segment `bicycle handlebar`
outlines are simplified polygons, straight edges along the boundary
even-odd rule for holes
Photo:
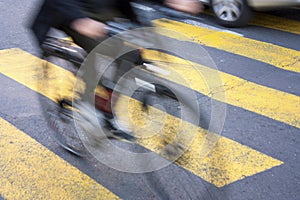
[[[124,22],[108,21],[110,22],[106,22],[108,34],[110,36],[119,34],[125,31],[127,31],[135,28],[139,28],[143,27],[143,26],[133,22],[129,21]]]
[[[79,65],[82,61],[84,57],[79,55],[77,52],[84,55],[85,54],[81,52],[80,48],[70,45],[70,42],[61,40],[61,39],[49,36],[48,36],[41,46],[43,50],[44,55],[55,55],[59,57],[67,58],[75,63]],[[145,27],[143,25],[148,23],[141,23],[141,24],[130,21],[126,21],[122,20],[123,21],[110,21],[106,22],[107,26],[108,36],[118,35],[123,32],[137,28]],[[148,7],[151,8],[154,15],[156,16],[160,15],[164,15],[164,17],[170,17],[178,19],[187,19],[198,18],[189,14],[182,12],[163,6],[153,5]],[[136,35],[133,36],[136,38]]]
[[[153,18],[157,18],[158,15],[160,19],[161,18],[165,17],[166,18],[171,18],[175,20],[189,19],[193,20],[191,19],[201,20],[201,17],[190,14],[180,11],[175,10],[171,8],[157,4],[150,4],[146,5],[141,5],[143,6],[150,9],[147,9],[149,10],[144,12],[152,12],[153,16],[157,16]],[[106,23],[108,26],[108,31],[110,36],[118,34],[124,31],[125,31],[136,28],[140,28],[144,26],[146,23],[146,25],[150,25],[151,23],[151,19],[146,20],[148,19],[142,18],[144,19],[140,19],[141,23],[137,23],[130,21],[120,21],[122,22],[111,21]],[[139,10],[139,4],[137,3],[134,3],[132,6]]]

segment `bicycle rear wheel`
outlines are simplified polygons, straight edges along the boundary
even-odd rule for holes
[[[130,72],[129,77],[123,76],[116,89],[117,91],[121,91],[124,95],[117,108],[115,114],[120,120],[130,124],[137,139],[139,144],[156,153],[171,163],[176,160],[188,149],[196,134],[196,128],[200,121],[200,106],[198,103],[197,96],[193,90],[189,90],[173,82],[157,76],[152,73],[135,68],[131,73],[136,77],[130,77]],[[132,78],[132,86],[131,88],[128,80]],[[136,80],[143,80],[143,83]],[[125,115],[121,113],[127,113]],[[168,164],[167,162],[163,164]]]

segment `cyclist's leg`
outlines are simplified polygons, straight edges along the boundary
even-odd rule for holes
[[[110,78],[112,82],[116,83],[120,77],[131,69],[135,65],[142,65],[143,61],[139,51],[135,49],[135,51],[125,54],[116,59],[113,64],[117,69],[110,74]],[[97,79],[97,69],[94,67],[98,66],[96,62],[96,56],[94,51],[93,53],[89,55],[88,63],[85,65],[86,69],[84,72],[86,74],[82,77],[86,85],[86,90],[82,96],[82,100],[87,101],[91,101],[94,96],[94,91],[95,85],[93,85],[94,81],[92,81]],[[75,43],[80,46],[84,49],[89,53],[94,49],[102,42],[107,38],[98,39],[96,40],[82,35],[69,28],[62,28],[70,36],[71,36]],[[117,57],[118,53],[118,49],[122,48],[123,42],[113,40],[115,41],[113,45],[108,45],[104,48],[100,48],[105,50],[105,52],[97,52],[106,55],[110,57]],[[113,88],[108,89],[107,86],[102,86],[108,91],[107,95],[111,94],[111,89]]]
[[[84,49],[88,53],[90,53],[100,42],[101,44],[101,40],[96,40],[85,36],[80,34],[77,32],[67,27],[63,27],[62,29],[65,33],[71,37],[74,42],[75,43]],[[88,66],[88,70],[87,70],[83,73],[87,73],[83,76],[83,80],[86,85],[86,89],[84,93],[83,93],[81,97],[83,101],[91,101],[90,97],[91,98],[93,98],[94,92],[95,91],[91,88],[96,88],[89,84],[92,82],[89,80],[96,80],[96,72],[95,65],[93,64],[89,65]]]
[[[62,30],[73,39],[74,42],[81,47],[88,53],[89,53],[94,49],[102,42],[106,39],[108,38],[104,37],[106,38],[93,39],[80,34],[77,32],[68,27],[61,27]],[[96,67],[95,69],[96,63],[96,57],[92,55],[89,55],[89,60],[88,69],[84,71],[86,73],[83,77],[83,81],[85,82],[87,90],[85,92],[82,96],[83,100],[88,101],[92,100],[89,98],[94,98],[93,93],[94,95],[94,90],[92,89],[96,87],[90,84],[94,82],[90,80],[96,80],[97,72]],[[100,14],[90,13],[86,13],[89,17],[102,22],[110,21],[114,19],[116,17],[124,17],[121,13],[116,10],[112,10],[107,9],[97,12]],[[107,48],[105,48],[105,52],[100,52],[112,57],[116,56],[118,47],[111,46],[107,46]]]
[[[97,127],[94,123],[98,123],[99,117],[103,118],[101,126],[106,126],[113,131],[113,134],[108,136],[115,139],[122,140],[133,140],[134,138],[119,129],[114,122],[115,120],[111,114],[111,108],[115,104],[111,104],[111,100],[112,88],[108,88],[104,86],[102,91],[106,91],[106,99],[101,98],[99,95],[95,95],[95,88],[100,86],[99,81],[101,85],[101,80],[97,80],[98,73],[96,67],[100,65],[97,62],[96,48],[95,52],[91,52],[95,47],[103,40],[94,40],[81,35],[75,31],[68,29],[63,30],[73,38],[74,42],[80,46],[81,46],[91,53],[89,54],[84,66],[85,68],[81,75],[83,80],[85,84],[85,90],[81,96],[80,102],[78,106],[82,106],[81,114],[87,119],[88,123],[84,124],[85,122],[81,125],[90,127],[90,129],[86,132],[95,132],[97,131],[92,129],[93,125]],[[113,45],[110,45],[105,48],[105,52],[97,52],[98,53],[107,55],[112,57],[116,57],[118,48]],[[94,106],[92,102],[96,102],[96,106],[102,113],[97,112],[98,119],[94,119],[93,110],[94,112]],[[118,65],[122,62],[114,62],[117,68],[123,67]],[[115,79],[113,74],[112,81],[113,83]],[[120,42],[116,42],[116,45],[120,45]],[[102,115],[105,114],[105,117]]]

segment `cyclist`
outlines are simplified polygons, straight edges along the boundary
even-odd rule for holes
[[[137,18],[130,4],[131,0],[53,0],[44,0],[38,14],[35,18],[33,24],[32,29],[39,42],[42,43],[51,27],[55,27],[64,31],[73,38],[75,42],[89,52],[98,44],[100,39],[106,36],[106,25],[102,22],[113,19],[115,17],[124,17],[137,22]],[[164,0],[163,3],[167,6],[180,11],[196,14],[202,11],[202,4],[197,0]],[[161,2],[163,0],[156,0],[157,2]]]
[[[48,32],[52,27],[63,31],[72,38],[75,43],[85,49],[88,53],[94,49],[99,43],[105,39],[107,32],[107,28],[104,22],[112,19],[116,17],[126,18],[137,23],[138,19],[131,6],[132,1],[128,0],[44,0],[40,8],[36,17],[35,17],[31,28],[39,43],[42,44]],[[157,0],[156,2],[161,3],[173,9],[174,9],[192,14],[196,14],[202,11],[202,4],[197,0]],[[95,76],[94,69],[92,69],[87,72],[90,76]],[[87,93],[93,94],[94,91],[89,91],[87,90],[83,96],[91,96]],[[121,137],[128,138],[128,136],[124,136],[123,132],[114,132],[117,134],[121,135]],[[93,88],[88,86],[86,84],[86,88]],[[84,81],[88,84],[88,81]],[[88,99],[83,99],[88,101]]]

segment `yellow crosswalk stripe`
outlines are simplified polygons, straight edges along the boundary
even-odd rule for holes
[[[165,28],[173,31],[178,32],[188,38],[192,38],[192,41],[206,46],[212,47],[232,53],[243,56],[263,62],[285,70],[288,70],[300,73],[300,52],[298,51],[272,44],[243,37],[232,33],[213,30],[208,28],[204,28],[195,26],[180,22],[164,19],[156,20],[154,22],[157,26]],[[169,34],[165,36],[171,37],[177,39],[181,39],[177,34],[171,35]]]
[[[194,63],[198,70],[200,70],[202,74],[211,74],[213,75],[218,74],[224,86],[225,91],[226,99],[219,98],[218,95],[210,95],[220,92],[224,92],[224,90],[220,91],[219,85],[216,85],[216,88],[211,88],[207,89],[205,82],[199,82],[199,71],[189,65],[182,65],[186,63],[183,59],[177,58],[175,59],[173,56],[155,52],[156,51],[148,51],[143,54],[144,56],[149,59],[168,62],[167,68],[172,67],[173,70],[185,77],[189,81],[187,86],[201,93],[234,106],[240,107],[259,114],[282,122],[300,128],[300,97],[296,95],[291,94],[260,85],[223,72],[217,72],[213,69]],[[176,64],[174,64],[174,60],[176,60]],[[176,78],[172,80],[176,81]]]
[[[259,26],[268,28],[278,30],[295,34],[300,34],[300,24],[298,21],[287,19],[280,17],[263,13],[260,13],[256,12],[253,20],[249,22],[249,25]],[[209,15],[213,15],[211,12],[207,11],[204,12],[204,13]]]
[[[0,117],[0,150],[1,154],[0,159],[0,167],[1,171],[0,176],[0,193],[3,198],[8,200],[17,199],[27,200],[38,199],[49,199],[54,200],[71,199],[120,199],[120,198],[82,172],[59,157],[23,132],[19,130],[11,124]]]
[[[298,21],[286,19],[279,17],[278,17],[271,15],[259,13],[256,13],[254,20],[251,22],[249,23],[252,25],[265,27],[269,28],[286,32],[289,32],[295,34],[300,34],[300,24]]]
[[[218,144],[212,151],[209,156],[203,159],[199,158],[199,153],[203,140],[204,130],[198,127],[193,126],[187,123],[188,126],[192,126],[192,129],[197,129],[197,135],[187,153],[185,153],[183,157],[177,161],[177,164],[219,187],[221,187],[225,185],[271,168],[283,164],[283,162],[261,153],[255,150],[231,140],[223,137],[219,140]],[[41,64],[41,60],[25,52],[18,49],[12,49],[8,50],[0,51],[0,58],[1,62],[0,67],[0,71],[5,75],[24,85],[33,90],[53,99],[50,93],[45,90],[39,90],[40,86],[37,84],[43,84],[42,80],[37,80]],[[163,141],[159,138],[152,138],[148,140],[139,141],[143,146],[157,152],[157,147],[163,145]],[[61,68],[53,66],[53,73],[51,76],[51,81],[58,81],[62,77],[58,74],[64,74],[67,76],[67,72]],[[168,119],[171,125],[170,127],[176,127],[177,121],[178,119],[169,115]],[[133,103],[132,116],[141,116],[136,108]],[[173,131],[168,128],[164,129],[166,135]],[[132,119],[136,120],[135,124],[139,124],[140,120],[138,119]],[[186,131],[188,135],[191,129],[187,128]]]
[[[179,158],[174,162],[178,165],[188,170],[196,175],[218,187],[222,187],[229,184],[266,170],[283,164],[284,163],[267,155],[266,155],[246,146],[225,137],[220,137],[216,145],[211,150],[208,155],[203,158],[199,154],[204,147],[204,143],[206,139],[206,130],[195,126],[191,124],[178,119],[157,109],[152,108],[146,118],[144,115],[140,103],[133,99],[128,100],[127,97],[122,96],[122,98],[117,106],[117,115],[119,119],[126,118],[128,121],[125,108],[129,108],[128,110],[130,114],[130,121],[133,125],[134,132],[139,136],[145,135],[150,137],[139,139],[138,143],[147,148],[159,154],[166,144],[165,142],[173,141],[177,133],[184,129],[184,135],[188,138],[193,137],[194,131],[196,131],[195,136],[187,151]],[[145,123],[145,120],[149,119],[151,117],[151,125]],[[161,154],[166,158],[168,159],[168,155]]]

